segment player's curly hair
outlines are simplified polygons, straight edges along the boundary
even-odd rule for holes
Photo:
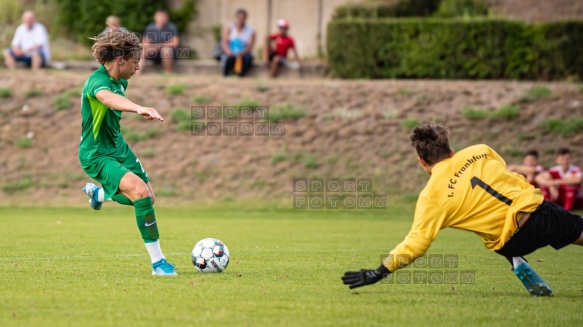
[[[93,56],[100,64],[104,64],[118,57],[128,58],[139,56],[143,48],[142,44],[140,42],[140,38],[135,33],[116,30],[105,32],[89,39],[96,41],[92,47]]]
[[[427,164],[432,165],[440,161],[449,157],[451,149],[449,143],[450,130],[445,126],[433,124],[425,124],[415,128],[411,136],[410,135],[411,144],[416,150],[419,157],[424,160]]]

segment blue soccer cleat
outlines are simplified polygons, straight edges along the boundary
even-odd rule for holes
[[[531,266],[527,263],[522,263],[514,269],[514,272],[524,285],[529,293],[534,296],[552,296],[554,295],[552,290],[545,280],[542,279]]]
[[[92,183],[87,183],[85,187],[83,188],[83,192],[87,194],[90,198],[89,203],[92,209],[96,210],[100,210],[102,206],[102,202],[98,202],[98,192],[101,188]]]
[[[152,264],[153,269],[152,271],[152,275],[161,276],[177,276],[177,273],[174,271],[178,269],[173,265],[174,264],[168,263],[165,259],[161,259],[161,260],[157,262]]]

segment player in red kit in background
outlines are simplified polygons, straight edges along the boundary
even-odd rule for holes
[[[264,58],[266,59],[266,63],[270,69],[270,76],[276,78],[280,65],[286,65],[288,51],[291,49],[294,53],[295,58],[301,66],[302,62],[295,47],[294,39],[288,35],[289,24],[287,20],[283,19],[278,19],[277,24],[279,29],[279,33],[274,33],[267,37],[264,49]],[[272,42],[275,42],[275,48],[272,48]]]
[[[530,150],[525,154],[522,165],[509,165],[508,170],[522,174],[533,186],[538,187],[535,180],[537,175],[545,171],[545,168],[539,164],[539,156],[538,151],[534,150]]]
[[[572,210],[576,204],[580,191],[583,175],[579,167],[572,165],[572,157],[569,149],[563,148],[557,152],[556,162],[557,166],[550,168],[547,172],[539,174],[536,178],[536,182],[541,188],[549,191],[543,193],[548,194],[548,199],[562,206],[568,210]]]

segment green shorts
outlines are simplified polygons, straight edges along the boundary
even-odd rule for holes
[[[104,156],[93,158],[88,161],[82,160],[81,164],[86,174],[101,184],[104,191],[104,198],[108,199],[118,192],[119,185],[122,178],[126,173],[131,172],[141,178],[146,184],[149,182],[147,174],[139,160],[131,150],[129,150],[126,156],[120,162],[119,158]]]

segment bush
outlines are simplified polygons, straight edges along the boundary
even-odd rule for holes
[[[258,84],[256,87],[256,90],[261,93],[262,93],[266,92],[270,90],[270,87],[262,84]]]
[[[519,107],[514,105],[508,105],[502,107],[496,111],[491,114],[491,118],[495,120],[512,120],[518,117],[519,115]]]
[[[210,96],[200,95],[196,96],[191,100],[196,104],[206,104],[212,101],[214,99]]]
[[[191,113],[189,110],[182,108],[175,108],[170,114],[171,119],[176,122],[180,122],[185,121],[190,122],[191,120]]]
[[[254,110],[259,106],[260,106],[259,102],[253,99],[247,98],[245,98],[239,102],[238,105],[239,108],[243,107],[245,108],[249,108]]]
[[[404,129],[411,130],[420,125],[422,123],[416,119],[408,119],[401,122],[401,125]]]
[[[14,145],[19,148],[27,148],[32,147],[33,143],[33,141],[32,139],[27,137],[23,137],[15,140]]]
[[[564,121],[557,119],[550,119],[542,121],[539,126],[544,132],[556,134],[564,136],[572,136],[577,134],[583,132],[583,118],[575,118]]]
[[[269,110],[265,119],[266,121],[273,122],[279,122],[287,120],[296,120],[300,118],[305,116],[305,112],[303,108],[298,107],[294,107],[289,104],[279,105],[274,107]]]
[[[502,19],[483,18],[470,20],[464,19],[438,19],[408,18],[404,19],[336,19],[329,22],[327,37],[328,63],[332,74],[342,78],[432,78],[465,79],[562,79],[573,75],[583,79],[583,49],[583,21],[569,21],[532,25],[521,22]]]
[[[0,98],[8,98],[12,97],[12,91],[9,89],[0,88]]]
[[[124,135],[124,139],[130,142],[134,142],[135,143],[143,141],[154,138],[160,135],[161,133],[162,132],[158,129],[154,128],[148,128],[146,131],[142,132],[135,131],[131,130],[121,131]]]
[[[524,103],[528,103],[537,101],[541,99],[549,98],[552,96],[552,92],[549,88],[540,86],[535,86],[537,87],[530,88],[519,100],[519,102]]]
[[[2,190],[7,193],[17,192],[18,191],[22,191],[34,186],[34,181],[33,181],[31,176],[25,176],[25,177],[17,181],[3,185]]]
[[[488,13],[488,5],[485,0],[442,0],[434,16],[438,17],[449,18],[457,17],[480,16],[486,16]]]
[[[183,94],[187,87],[185,84],[179,83],[178,84],[174,84],[168,87],[167,90],[168,94],[171,95],[178,95]]]
[[[304,167],[308,169],[317,169],[320,165],[317,161],[317,157],[315,156],[309,156],[305,159],[304,163]]]
[[[58,111],[72,109],[70,108],[74,105],[67,94],[62,94],[57,96],[53,97],[52,102],[56,109]]]
[[[147,148],[141,151],[140,152],[140,157],[146,158],[155,156],[156,152],[156,148],[152,147],[148,148]]]
[[[82,95],[82,90],[78,88],[73,88],[64,92],[63,94],[69,97],[81,97]]]
[[[437,10],[441,0],[401,0],[396,3],[388,3],[385,1],[377,0],[375,1],[371,1],[359,3],[349,3],[345,5],[337,7],[334,14],[334,19],[345,18],[377,18],[400,17],[419,17],[430,16]]]
[[[196,128],[197,130],[206,127],[206,122],[202,121],[193,120],[191,121],[182,121],[177,124],[177,130],[182,131],[192,131]]]
[[[106,17],[110,15],[115,15],[122,18],[122,26],[141,34],[149,23],[153,22],[153,18],[155,11],[159,8],[164,8],[169,11],[170,21],[176,25],[180,32],[184,32],[188,24],[196,15],[196,0],[188,0],[182,1],[182,6],[176,10],[169,4],[173,1],[147,0],[103,1],[84,0],[56,0],[58,8],[55,23],[59,34],[64,34],[69,36],[80,42],[91,45],[92,41],[88,37],[97,35],[104,29]]]
[[[37,89],[32,88],[25,91],[24,96],[25,98],[29,98],[41,96],[45,93],[41,90],[39,90]]]
[[[489,112],[485,110],[474,109],[469,107],[467,107],[462,110],[462,115],[467,118],[471,120],[481,120],[490,116],[490,112]]]

